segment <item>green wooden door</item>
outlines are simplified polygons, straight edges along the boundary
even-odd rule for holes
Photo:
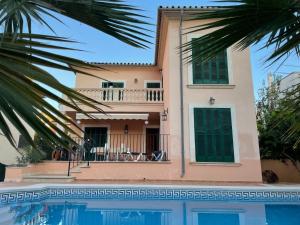
[[[196,161],[199,162],[234,162],[234,155],[233,140],[232,129],[231,110],[227,108],[194,108],[194,119],[195,139]]]

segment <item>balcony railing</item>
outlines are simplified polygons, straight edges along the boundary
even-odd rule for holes
[[[156,88],[157,89],[144,88],[146,89],[130,89],[108,88],[103,88],[93,89],[87,88],[84,88],[80,89],[76,89],[78,92],[96,100],[100,102],[105,102],[128,103],[163,103],[164,91],[165,90]]]
[[[165,134],[98,134],[91,137],[86,137],[82,139],[77,138],[75,139],[78,145],[73,151],[72,160],[79,161],[121,161],[125,162],[132,161],[138,161],[142,162],[149,161],[168,161],[169,145],[169,135]]]

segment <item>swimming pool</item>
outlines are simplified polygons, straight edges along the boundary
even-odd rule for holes
[[[220,187],[166,186],[100,185],[34,185],[26,188],[0,189],[0,224],[39,224],[62,225],[151,225],[265,225],[300,225],[300,189],[296,188],[248,187]]]

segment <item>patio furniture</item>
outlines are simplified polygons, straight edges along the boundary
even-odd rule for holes
[[[164,161],[166,157],[166,152],[162,150],[158,150],[160,151],[156,151],[152,153],[152,157],[151,160],[154,161]]]
[[[122,152],[122,156],[123,154],[125,156],[124,160],[127,161],[133,161],[134,159],[133,155],[132,154],[132,153],[128,147],[126,152]],[[129,160],[130,159],[132,160]]]

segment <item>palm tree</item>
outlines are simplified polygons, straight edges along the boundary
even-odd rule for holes
[[[300,0],[217,0],[217,2],[224,3],[230,3],[232,5],[220,6],[192,16],[192,20],[209,20],[210,22],[190,28],[189,33],[211,29],[215,30],[181,46],[184,53],[190,52],[194,48],[201,48],[201,51],[196,51],[193,55],[189,54],[186,58],[189,62],[204,61],[214,57],[219,53],[232,46],[237,50],[243,50],[248,47],[262,42],[262,49],[270,48],[275,50],[266,58],[265,63],[271,64],[277,62],[284,62],[288,57],[293,56],[300,57]],[[295,112],[299,114],[299,107],[295,108],[300,100],[300,84],[289,93],[290,104],[286,105],[286,110]],[[295,145],[299,145],[300,141],[300,120],[298,115],[296,123],[285,132],[284,138],[288,138],[292,135],[298,135]]]
[[[67,106],[79,112],[86,114],[78,105],[84,105],[103,113],[101,103],[89,98],[62,84],[57,80],[44,68],[53,68],[65,71],[80,72],[90,76],[84,69],[89,68],[100,68],[77,59],[57,54],[52,50],[76,50],[61,46],[64,43],[72,43],[71,40],[53,35],[45,35],[32,33],[32,25],[34,21],[47,26],[50,30],[54,31],[45,18],[50,18],[62,22],[58,14],[74,19],[91,26],[134,47],[145,48],[148,43],[145,29],[140,26],[146,24],[136,8],[125,4],[120,0],[0,0],[0,127],[0,133],[6,137],[12,145],[16,146],[12,133],[8,125],[8,120],[33,147],[33,141],[25,127],[24,122],[31,126],[37,134],[53,143],[64,145],[66,141],[71,142],[70,134],[75,134],[73,130],[68,127],[66,123],[77,125],[48,102],[45,98],[53,100],[60,104]],[[61,97],[51,92],[49,88],[55,89],[65,97]]]

